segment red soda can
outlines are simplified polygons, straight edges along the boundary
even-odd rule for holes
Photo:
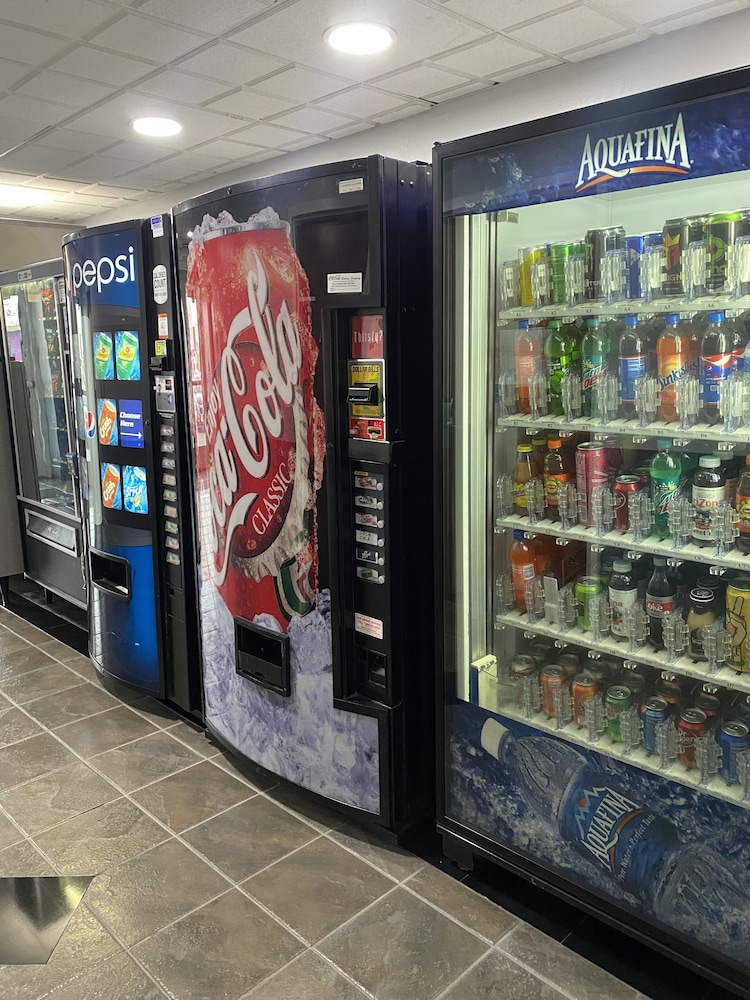
[[[663,672],[660,677],[655,689],[656,694],[666,700],[673,710],[682,704],[683,698],[683,694],[682,689],[674,674]]]
[[[618,438],[611,437],[602,442],[607,452],[607,458],[609,474],[611,483],[615,479],[623,465],[623,456],[621,443]]]
[[[708,717],[710,725],[714,723],[722,712],[723,708],[718,686],[710,684],[703,684],[701,689],[696,691],[693,702],[693,706],[700,709],[705,712]]]
[[[588,526],[593,525],[592,506],[591,499],[594,488],[608,485],[610,481],[610,458],[607,447],[603,443],[593,442],[586,442],[578,445],[576,452],[576,478],[579,491],[585,499],[585,513],[582,517],[582,523]]]
[[[565,685],[568,679],[566,674],[562,667],[555,665],[545,666],[540,675],[542,702],[542,711],[550,718],[554,718],[556,714],[554,703],[554,692]]]
[[[679,759],[686,767],[692,769],[698,766],[695,751],[696,741],[706,734],[710,727],[708,716],[704,711],[698,708],[684,708],[680,714],[678,722],[678,729],[681,733]]]
[[[630,529],[629,518],[629,496],[637,494],[641,488],[640,477],[631,475],[617,476],[613,489],[614,501],[614,527],[619,530],[626,531]]]

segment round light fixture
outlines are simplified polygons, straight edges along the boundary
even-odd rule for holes
[[[177,121],[173,119],[164,117],[151,116],[134,119],[131,123],[133,129],[140,134],[153,137],[164,137],[176,135],[182,130],[182,125]]]
[[[49,191],[12,185],[0,184],[0,206],[4,208],[26,208],[53,201],[53,194]]]
[[[338,25],[330,28],[325,32],[324,37],[327,44],[336,50],[347,54],[360,55],[369,55],[383,51],[389,47],[395,39],[395,32],[387,26],[371,23],[357,22]]]

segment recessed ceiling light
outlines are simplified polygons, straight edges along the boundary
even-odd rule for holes
[[[395,39],[395,32],[383,25],[371,23],[359,22],[338,25],[330,28],[324,34],[325,41],[333,48],[344,53],[358,55],[368,55],[383,51],[389,47]]]
[[[23,208],[53,201],[53,194],[43,190],[12,185],[0,184],[0,207],[13,208]]]
[[[139,133],[147,136],[158,137],[163,137],[175,135],[182,130],[182,125],[177,121],[171,118],[151,116],[134,119],[131,123],[134,130]]]

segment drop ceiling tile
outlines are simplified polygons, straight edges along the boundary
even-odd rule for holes
[[[78,77],[47,71],[43,71],[17,89],[14,93],[45,100],[52,98],[56,102],[76,108],[82,108],[112,94],[115,88]]]
[[[550,56],[546,56],[530,64],[510,68],[506,71],[494,74],[490,79],[496,83],[502,83],[525,76],[529,76],[540,71],[562,64],[564,60],[558,57]]]
[[[512,38],[520,40],[554,54],[558,54],[577,46],[598,42],[615,35],[624,33],[623,25],[580,4],[567,10],[547,17],[533,24],[512,31]]]
[[[134,13],[125,13],[118,21],[94,35],[90,40],[93,44],[105,48],[109,48],[128,55],[134,55],[153,60],[160,64],[170,62],[204,44],[207,40],[205,36],[174,27],[165,30],[152,20],[140,17]]]
[[[8,25],[3,25],[0,31],[0,57],[34,65],[40,64],[62,53],[71,43],[67,40]]]
[[[142,165],[134,161],[122,160],[100,156],[95,156],[78,164],[54,172],[55,177],[83,182],[91,182],[104,181],[118,177],[130,170],[136,170]]]
[[[369,117],[394,109],[403,103],[402,98],[365,86],[359,86],[316,102],[316,106],[324,109],[351,115]]]
[[[40,130],[39,124],[23,120],[0,115],[0,150],[8,148],[28,139]]]
[[[81,189],[80,182],[49,178],[44,176],[36,176],[31,183],[31,186],[40,188],[44,190],[59,192],[60,194],[69,193],[73,193]]]
[[[55,33],[71,38],[81,38],[118,14],[117,8],[85,0],[58,0],[54,3],[47,0],[3,0],[0,12],[2,19],[27,27]]]
[[[91,196],[111,199],[119,202],[133,193],[131,189],[118,186],[111,186],[99,184],[94,184],[83,187],[78,186],[78,191],[83,194],[91,194]]]
[[[33,176],[27,173],[6,171],[0,171],[0,184],[22,185],[30,182],[33,180]],[[32,183],[30,186],[34,186]]]
[[[92,111],[83,113],[69,123],[69,128],[108,135],[128,141],[133,139],[134,134],[129,123],[135,118],[142,115],[173,115],[183,125],[183,130],[175,136],[158,138],[158,145],[173,148],[186,148],[235,130],[240,123],[226,116],[202,109],[172,105],[168,102],[144,95],[129,92],[120,94],[105,104]]]
[[[698,7],[705,7],[708,0],[628,0],[627,4],[623,4],[622,0],[594,0],[594,5],[603,9],[604,11],[622,15],[635,22],[644,25],[670,17],[688,13]]]
[[[17,83],[31,72],[29,65],[11,60],[4,59],[0,59],[0,91],[9,88]]]
[[[333,131],[350,123],[350,120],[340,115],[335,114],[312,107],[304,107],[290,113],[279,116],[273,120],[274,124],[303,131],[321,136],[329,136]]]
[[[226,163],[227,157],[217,155],[202,149],[183,152],[173,156],[168,160],[162,161],[162,163],[180,167],[183,171],[182,176],[184,176],[191,170],[199,173],[219,168]]]
[[[155,76],[135,85],[134,90],[167,100],[171,100],[192,105],[201,104],[213,100],[228,89],[227,84],[171,69],[167,69]]]
[[[70,194],[65,196],[65,204],[78,207],[91,208],[99,208],[108,206],[101,200],[88,193],[82,192]]]
[[[260,123],[237,132],[234,138],[241,138],[251,144],[278,149],[287,149],[289,144],[305,138],[304,134],[298,131],[294,131],[270,124]]]
[[[176,181],[185,176],[187,172],[176,164],[170,166],[168,162],[160,164],[153,164],[131,172],[126,175],[128,181],[140,184],[146,189],[154,184],[163,184]]]
[[[364,131],[368,130],[374,127],[374,122],[364,120],[362,121],[353,123],[353,124],[344,128],[336,130],[334,138],[341,138]]]
[[[34,148],[40,147],[45,148],[71,151],[76,152],[79,159],[92,153],[98,152],[112,145],[115,140],[110,137],[75,131],[63,128],[58,128],[47,133],[34,140]]]
[[[515,66],[532,62],[540,57],[538,50],[531,49],[499,36],[494,36],[468,48],[437,59],[439,65],[468,73],[475,76],[491,76]]]
[[[244,143],[221,139],[217,139],[199,147],[191,151],[208,153],[224,160],[247,160],[250,155],[255,151],[260,151],[263,147],[257,147]]]
[[[243,89],[211,103],[208,109],[238,116],[248,120],[257,120],[288,111],[296,107],[296,102],[261,93],[255,90]]]
[[[428,104],[415,102],[411,104],[406,105],[401,108],[391,112],[378,116],[378,122],[383,123],[392,122],[416,115],[430,109]]]
[[[293,67],[266,79],[257,85],[258,90],[271,94],[284,97],[301,103],[305,103],[350,87],[353,81],[335,77],[301,67]]]
[[[630,33],[596,44],[588,45],[581,48],[565,52],[564,55],[565,60],[571,62],[579,62],[603,54],[641,42],[644,40],[643,36],[635,33]]]
[[[142,165],[163,159],[175,153],[173,147],[165,146],[154,139],[154,143],[133,141],[124,141],[111,146],[107,151],[105,155],[134,161]]]
[[[423,98],[428,94],[454,87],[466,82],[466,78],[434,67],[425,65],[392,75],[386,78],[376,81],[379,88],[413,98]]]
[[[429,95],[429,101],[436,103],[442,103],[475,93],[481,90],[490,88],[492,83],[481,80],[475,81],[468,81],[457,87],[450,88],[441,92]]]
[[[657,24],[650,24],[649,28],[655,33],[662,34],[683,28],[744,9],[748,6],[745,0],[730,0],[730,2],[717,4],[695,12],[686,14],[680,17],[673,17]]]
[[[215,35],[220,35],[244,23],[266,9],[266,4],[255,0],[210,0],[209,4],[201,3],[191,4],[181,0],[146,0],[138,9],[140,13],[145,13],[181,26]]]
[[[27,146],[15,152],[10,153],[3,157],[2,161],[3,165],[12,170],[27,171],[39,174],[40,169],[51,172],[65,167],[79,159],[85,154],[76,154],[70,151],[47,149],[42,150],[31,146]]]
[[[502,4],[495,0],[446,0],[445,5],[450,11],[461,14],[494,30],[503,31],[511,27],[536,18],[541,18],[561,9],[572,6],[570,0],[503,0]]]
[[[73,52],[66,55],[54,63],[50,68],[54,70],[115,86],[124,86],[153,71],[153,65],[82,45]]]
[[[276,58],[265,53],[224,42],[217,42],[216,44],[179,62],[177,68],[237,85],[252,81],[280,69],[290,62],[285,58]]]
[[[0,100],[0,115],[24,120],[42,126],[54,125],[70,117],[73,112],[69,107],[51,102],[21,95],[14,93]]]
[[[290,151],[295,151],[306,148],[326,142],[327,138],[319,136],[308,135],[306,139],[291,144],[286,148]]]

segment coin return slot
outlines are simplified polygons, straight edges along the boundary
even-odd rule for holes
[[[241,676],[261,686],[288,697],[291,693],[290,649],[288,636],[279,633],[240,618],[235,618],[236,672]]]

